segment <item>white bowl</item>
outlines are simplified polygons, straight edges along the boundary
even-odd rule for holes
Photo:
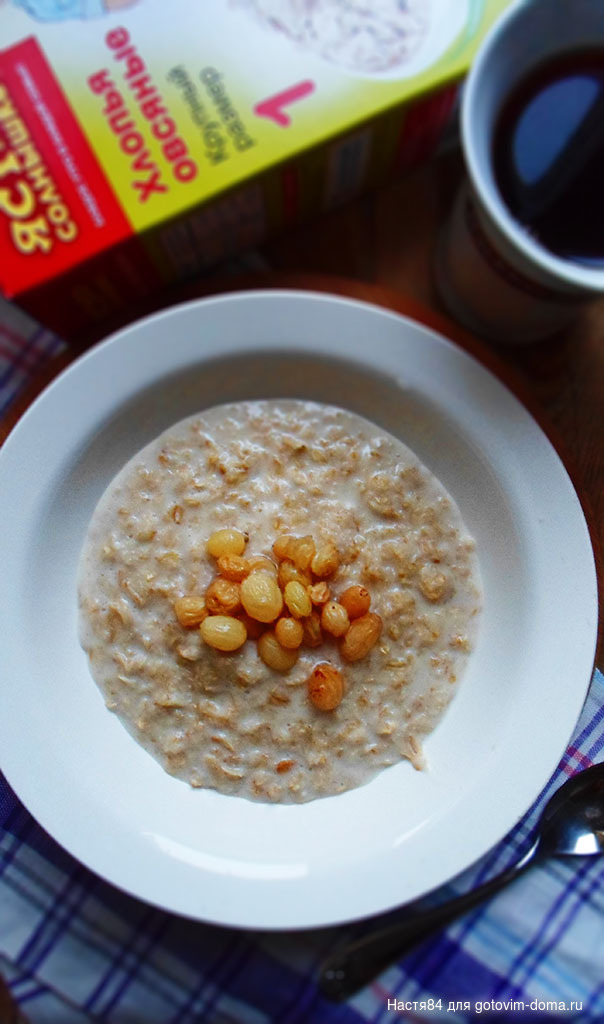
[[[0,452],[3,661],[0,730],[1,767],[22,801],[57,841],[94,871],[128,892],[174,912],[228,925],[274,928],[323,925],[368,915],[415,898],[452,877],[484,853],[516,823],[548,779],[571,736],[590,681],[596,641],[597,599],[594,557],[581,507],[566,471],[550,442],[516,398],[476,361],[446,339],[408,319],[359,302],[300,292],[253,292],[195,302],[155,315],[119,332],[75,362],[33,403]],[[166,774],[106,709],[77,641],[75,573],[91,511],[110,480],[130,456],[172,423],[209,405],[270,395],[309,398],[347,407],[382,425],[407,443],[451,492],[477,542],[486,604],[478,644],[456,698],[425,746],[430,768],[420,774],[404,761],[357,790],[302,805],[272,806],[193,789]]]

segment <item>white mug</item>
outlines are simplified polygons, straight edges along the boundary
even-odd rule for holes
[[[585,265],[555,255],[534,239],[509,211],[496,185],[492,151],[494,131],[502,105],[526,75],[544,61],[572,50],[604,48],[604,0],[524,0],[513,4],[493,26],[483,42],[466,81],[461,102],[461,138],[468,179],[463,186],[450,217],[438,241],[435,262],[436,285],[445,306],[455,318],[475,332],[490,340],[510,344],[526,343],[550,336],[570,325],[588,300],[604,294],[604,268]]]

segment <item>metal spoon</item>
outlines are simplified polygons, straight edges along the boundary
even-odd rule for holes
[[[368,983],[389,964],[403,956],[421,941],[494,894],[536,860],[552,856],[592,856],[604,853],[604,762],[575,774],[554,793],[543,811],[534,843],[521,859],[497,876],[465,894],[425,911],[403,913],[395,923],[365,936],[339,949],[327,959],[320,970],[319,989],[325,997],[334,1001],[345,999]]]

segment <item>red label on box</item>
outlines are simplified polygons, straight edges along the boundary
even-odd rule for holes
[[[30,38],[0,54],[0,287],[9,298],[82,262],[102,249],[132,235],[132,229],[111,188],[36,40]]]

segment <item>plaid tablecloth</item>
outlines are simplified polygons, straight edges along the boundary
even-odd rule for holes
[[[256,933],[192,923],[150,907],[117,891],[78,863],[42,831],[0,775],[0,971],[30,1024],[83,1024],[92,1020],[119,1024],[273,1024],[351,1024],[447,1020],[452,1024],[478,1019],[547,1022],[561,1019],[599,1024],[604,1020],[604,859],[558,860],[533,867],[495,898],[418,947],[345,1004],[333,1005],[321,997],[316,986],[317,967],[339,941],[362,934],[372,923],[297,933]],[[476,865],[442,889],[442,898],[464,891],[506,867],[528,848],[544,801],[567,776],[604,758],[604,676],[596,671],[575,735],[544,793],[511,834]],[[63,342],[0,301],[0,417],[35,372]]]

